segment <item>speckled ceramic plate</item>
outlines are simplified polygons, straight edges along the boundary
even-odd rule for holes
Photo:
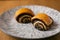
[[[59,12],[56,10],[48,7],[42,6],[34,6],[30,5],[32,6],[20,6],[7,11],[3,13],[0,17],[0,29],[4,32],[10,35],[21,38],[26,38],[30,39],[33,38],[31,39],[40,38],[44,38],[49,37],[55,35],[60,32],[60,12]],[[44,31],[40,31],[34,28],[34,27],[31,23],[25,24],[18,23],[14,18],[14,15],[17,10],[21,8],[29,8],[30,9],[34,12],[35,16],[38,12],[42,12],[45,13],[51,17],[54,21],[54,22],[50,30]]]

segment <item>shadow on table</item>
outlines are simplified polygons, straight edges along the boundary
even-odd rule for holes
[[[59,33],[55,35],[47,38],[41,39],[27,39],[19,38],[11,36],[12,37],[17,40],[60,40],[60,33]],[[10,36],[9,34],[8,36]]]

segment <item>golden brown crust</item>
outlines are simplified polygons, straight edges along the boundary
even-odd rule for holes
[[[52,22],[53,22],[51,18],[47,15],[43,13],[38,13],[36,16],[32,17],[32,20],[36,18],[41,20],[45,22],[48,27]]]
[[[18,10],[17,10],[14,17],[15,18],[19,15],[25,13],[32,14],[30,15],[34,16],[33,12],[31,12],[33,11],[27,8],[22,8]]]

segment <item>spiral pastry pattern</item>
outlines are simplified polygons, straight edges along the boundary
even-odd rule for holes
[[[31,17],[35,16],[34,15],[32,11],[33,10],[31,10],[27,8],[22,8],[18,10],[17,10],[15,14],[15,16],[14,16],[17,21],[17,22],[22,23],[30,23],[31,21]]]
[[[40,30],[44,30],[44,31],[49,29],[51,25],[53,22],[53,21],[51,17],[43,13],[40,13],[36,15],[37,16],[32,17],[32,22],[35,27],[36,28]]]

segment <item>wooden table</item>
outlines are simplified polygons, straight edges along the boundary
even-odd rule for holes
[[[15,0],[15,1],[0,1],[0,14],[2,14],[3,12],[15,7],[17,6],[21,6],[21,5],[43,5],[43,6],[47,6],[56,9],[56,10],[60,11],[60,0],[20,0],[20,1],[17,1]],[[19,38],[16,38],[16,37],[12,37],[6,34],[0,30],[0,40],[23,40]],[[60,33],[52,37],[44,39],[43,40],[60,40]],[[41,40],[42,40],[42,39]]]

